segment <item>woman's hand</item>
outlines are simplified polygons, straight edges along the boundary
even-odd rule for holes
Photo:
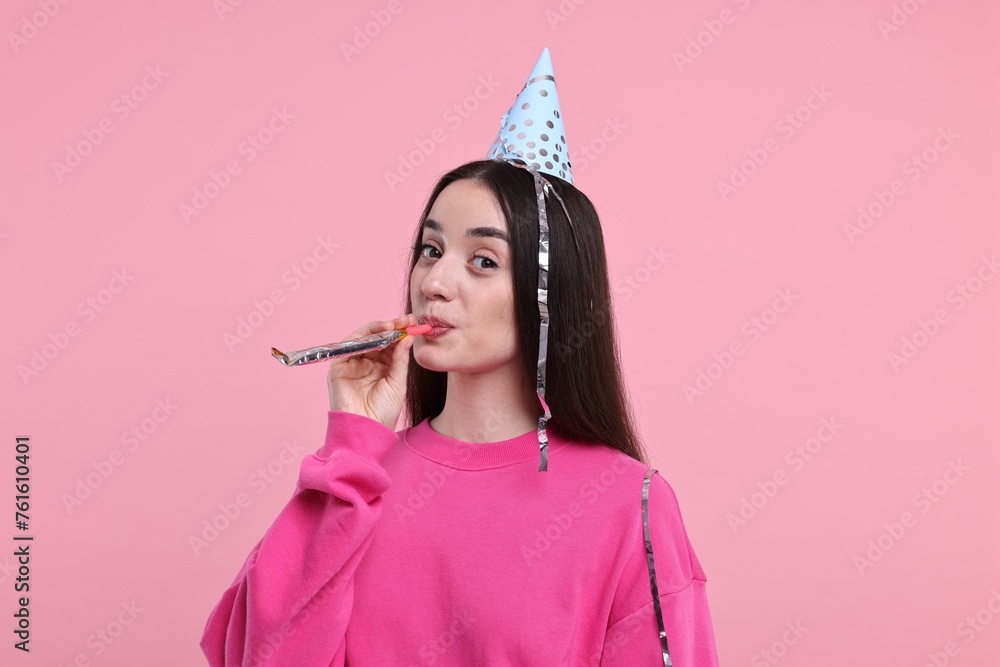
[[[331,410],[349,412],[371,418],[394,430],[401,412],[406,389],[409,351],[413,344],[414,336],[407,336],[385,348],[343,358],[331,358],[327,378]],[[418,325],[417,318],[413,313],[388,321],[373,321],[356,330],[347,338],[354,338],[371,335],[392,329]]]

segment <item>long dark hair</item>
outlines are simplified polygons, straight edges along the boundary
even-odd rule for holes
[[[558,177],[542,174],[563,200],[572,219],[572,229],[557,199],[546,194],[547,219],[550,230],[548,289],[549,324],[547,350],[545,399],[551,411],[549,423],[573,440],[605,444],[649,465],[643,444],[637,436],[625,389],[615,332],[604,243],[598,214],[590,200],[573,185]],[[496,198],[506,219],[511,245],[515,318],[521,363],[533,390],[536,378],[540,321],[537,298],[538,277],[538,212],[533,177],[528,171],[500,160],[480,160],[467,163],[445,174],[434,187],[417,225],[405,289],[405,311],[411,313],[410,284],[413,270],[419,259],[423,224],[441,191],[455,180],[468,179],[488,187]],[[406,408],[409,427],[440,414],[446,401],[447,373],[423,368],[417,364],[411,352],[408,369]]]

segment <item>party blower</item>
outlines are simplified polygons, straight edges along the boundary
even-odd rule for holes
[[[392,343],[408,335],[412,336],[425,334],[432,330],[432,324],[419,324],[414,326],[393,329],[380,333],[289,353],[282,352],[272,347],[272,356],[286,366],[296,366],[316,363],[330,358],[351,356],[373,350],[383,349]]]

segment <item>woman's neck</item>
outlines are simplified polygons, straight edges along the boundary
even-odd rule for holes
[[[514,438],[536,428],[543,411],[534,388],[529,387],[522,374],[515,378],[508,367],[488,373],[467,373],[449,372],[446,402],[442,412],[431,420],[431,426],[434,431],[452,438],[468,442],[495,442]]]

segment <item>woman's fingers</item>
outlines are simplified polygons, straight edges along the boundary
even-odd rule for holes
[[[397,317],[392,320],[381,322],[382,328],[380,331],[386,331],[390,329],[403,328],[417,324],[416,317],[414,314],[410,313]]]
[[[415,315],[411,313],[389,320],[378,320],[370,322],[355,331],[347,337],[347,339],[358,338],[383,332],[397,328],[405,328],[409,326],[413,326],[417,324],[417,319]]]

